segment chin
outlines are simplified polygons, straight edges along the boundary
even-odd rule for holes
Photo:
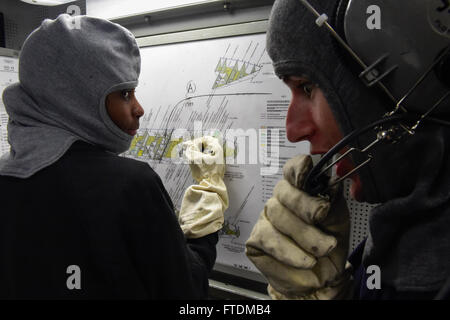
[[[350,192],[350,197],[356,201],[360,202],[364,202],[364,200],[362,194],[362,185],[360,180],[359,177],[356,177],[356,179],[352,179],[351,181]]]

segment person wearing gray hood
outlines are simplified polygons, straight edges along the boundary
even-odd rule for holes
[[[320,178],[311,179],[312,162],[308,156],[299,156],[288,161],[284,168],[284,179],[277,184],[247,242],[247,255],[269,282],[268,291],[273,299],[425,299],[449,297],[450,261],[450,133],[449,123],[450,114],[448,70],[450,41],[435,30],[427,16],[427,1],[375,1],[381,9],[382,29],[372,32],[365,24],[373,1],[301,0],[277,0],[272,8],[267,36],[267,50],[273,62],[275,72],[291,90],[292,96],[286,118],[287,137],[292,142],[306,140],[310,142],[312,154],[324,154],[330,151],[362,150],[370,145],[369,162],[350,175],[352,182],[350,193],[356,200],[379,204],[370,211],[368,236],[348,258],[349,234],[349,214],[336,188],[313,192],[315,186],[325,185]],[[394,103],[383,88],[365,86],[361,67],[339,39],[325,26],[325,22],[332,26],[339,36],[359,50],[356,54],[365,55],[368,66],[374,62],[377,54],[392,53],[375,66],[385,71],[398,54],[397,67],[388,72],[384,80],[397,102],[413,86],[423,70],[442,52],[447,52],[446,68],[440,79],[433,69],[421,86],[402,102]],[[367,159],[366,151],[353,152],[336,163],[336,176],[343,177]],[[350,20],[344,20],[345,14],[352,15],[348,3],[360,9]],[[439,107],[419,120],[436,101],[440,101]],[[447,14],[438,2],[431,12]],[[419,32],[415,33],[410,30],[413,22]],[[337,143],[351,133],[345,144]],[[382,124],[368,126],[380,120],[387,120]],[[405,7],[415,14],[404,15]],[[428,55],[427,63],[420,60]],[[404,19],[414,19],[406,24]]]
[[[47,19],[25,40],[19,59],[19,82],[7,87],[2,96],[9,116],[8,137],[11,151],[0,159],[0,193],[1,197],[0,226],[0,299],[198,299],[207,297],[208,277],[216,258],[217,229],[222,225],[224,206],[216,206],[214,219],[203,219],[201,226],[196,225],[195,236],[189,236],[195,219],[185,219],[190,225],[179,224],[172,202],[159,177],[146,163],[118,156],[128,149],[144,112],[134,94],[140,72],[141,63],[139,49],[131,32],[117,24],[99,18],[63,14],[54,20]],[[184,201],[188,216],[202,218],[188,202]],[[210,206],[213,193],[207,187]],[[200,206],[202,198],[200,190],[196,195]],[[222,197],[226,197],[226,188],[220,192]],[[218,195],[213,201],[222,200]],[[193,191],[188,188],[187,197]]]

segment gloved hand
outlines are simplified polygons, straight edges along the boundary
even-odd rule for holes
[[[187,238],[197,238],[202,237],[217,231],[222,228],[224,220],[223,214],[228,206],[228,198],[227,189],[223,181],[223,177],[225,172],[224,155],[223,150],[218,140],[213,137],[207,136],[184,142],[186,148],[184,155],[189,162],[192,175],[198,183],[187,188],[183,198],[180,210],[179,219],[180,225],[184,233]]]
[[[348,211],[345,200],[340,192],[335,191],[331,201],[322,197],[312,197],[301,190],[304,179],[312,167],[312,161],[310,156],[301,155],[287,161],[283,169],[284,179],[279,182],[274,189],[272,198],[268,200],[246,244],[246,253],[249,258],[269,281],[268,292],[273,299],[339,299],[348,294],[351,283],[346,261],[348,249],[350,224]]]

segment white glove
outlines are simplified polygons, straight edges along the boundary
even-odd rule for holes
[[[338,299],[348,294],[350,284],[349,270],[346,270],[346,261],[348,249],[350,221],[347,206],[341,192],[337,192],[331,202],[321,197],[312,197],[300,189],[307,174],[312,169],[312,161],[310,156],[301,155],[289,160],[283,168],[284,179],[279,182],[274,189],[272,198],[268,200],[246,244],[246,253],[249,258],[269,281],[268,292],[273,299]]]
[[[228,207],[228,198],[227,189],[223,181],[225,170],[224,157],[223,150],[218,140],[213,137],[207,136],[185,142],[186,149],[184,154],[190,165],[192,175],[198,183],[187,188],[182,201],[179,217],[180,225],[184,233],[187,238],[199,238],[215,232],[222,228],[224,221],[223,213]]]

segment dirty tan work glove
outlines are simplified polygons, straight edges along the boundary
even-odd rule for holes
[[[249,258],[269,281],[268,292],[273,299],[340,299],[349,294],[350,284],[349,270],[345,268],[348,249],[350,223],[348,210],[341,192],[335,191],[330,203],[328,199],[321,197],[312,197],[300,189],[306,176],[312,167],[311,156],[301,155],[287,161],[283,169],[284,179],[279,182],[274,189],[272,198],[268,200],[246,244],[246,253]]]
[[[228,206],[228,197],[226,185],[224,184],[223,177],[225,172],[224,155],[222,147],[217,139],[213,137],[207,136],[185,142],[186,149],[184,155],[188,161],[191,169],[191,174],[198,183],[187,188],[182,201],[179,217],[180,225],[184,233],[187,238],[199,238],[220,230],[223,226],[224,218],[223,214]]]

